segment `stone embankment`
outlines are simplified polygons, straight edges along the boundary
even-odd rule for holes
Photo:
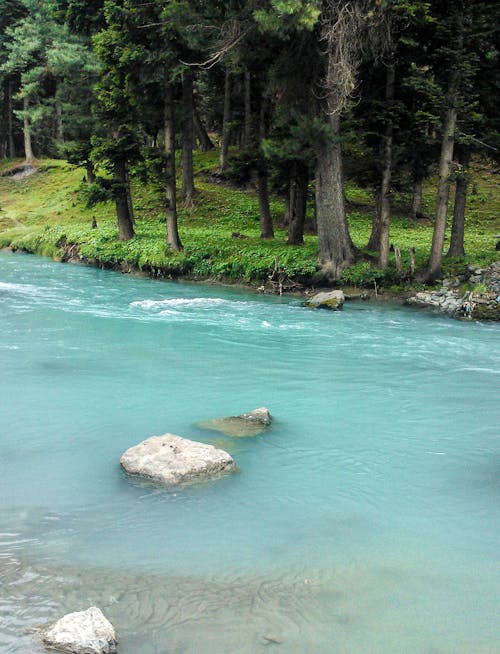
[[[476,266],[468,266],[466,275],[451,280],[445,278],[440,289],[429,291],[420,292],[407,300],[407,304],[420,307],[433,308],[440,312],[456,318],[474,320],[500,320],[500,262],[495,262],[487,268],[480,268]]]

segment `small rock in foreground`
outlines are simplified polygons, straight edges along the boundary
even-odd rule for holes
[[[338,310],[342,308],[345,300],[344,294],[342,290],[332,290],[334,291],[320,292],[305,301],[306,306],[314,308],[323,308],[331,310]]]
[[[244,414],[206,421],[197,424],[201,427],[219,432],[226,435],[236,437],[252,437],[261,434],[271,423],[272,419],[268,409],[264,407],[261,407]]]
[[[210,445],[182,438],[172,434],[166,434],[161,436],[153,436],[135,446],[128,449],[120,458],[120,463],[126,472],[148,479],[166,486],[171,486],[184,482],[206,479],[235,469],[235,463],[231,456],[226,452]]]
[[[51,626],[42,634],[42,641],[45,647],[73,654],[114,654],[117,650],[117,641],[115,631],[111,624],[105,617],[100,609],[96,607],[91,607],[85,611],[71,613],[66,615]]]

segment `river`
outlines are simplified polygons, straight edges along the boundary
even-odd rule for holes
[[[296,298],[267,297],[232,288],[155,281],[3,251],[0,255],[0,399],[0,654],[37,654],[44,651],[27,629],[97,604],[117,628],[121,654],[251,654],[275,650],[285,654],[489,654],[498,653],[499,527],[499,325],[462,322],[398,306],[351,302],[340,312],[310,311]],[[168,432],[214,444],[232,453],[238,472],[213,482],[165,490],[127,478],[117,462],[124,450],[150,436]],[[275,419],[269,431],[254,438],[230,438],[196,426],[201,421],[240,413],[266,405]]]

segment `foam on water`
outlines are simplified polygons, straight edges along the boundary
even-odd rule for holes
[[[229,306],[233,309],[239,305],[245,307],[247,303],[241,302],[232,302],[219,298],[171,298],[173,299],[155,300],[149,300],[135,301],[130,303],[130,306],[137,306],[147,310],[150,309],[163,309],[164,307],[185,308],[209,308],[222,305]]]
[[[0,293],[8,292],[22,294],[35,295],[39,293],[40,289],[35,286],[28,284],[21,284],[0,282]]]
[[[179,652],[212,654],[269,651],[265,635],[281,639],[280,651],[291,653],[491,654],[497,645],[498,541],[499,509],[498,396],[494,381],[500,369],[497,324],[465,324],[399,307],[349,304],[339,313],[307,310],[295,299],[264,297],[238,290],[158,282],[2,252],[0,259],[1,365],[0,498],[0,654],[38,652],[27,627],[99,603],[118,628],[121,654]],[[151,435],[167,432],[211,443],[230,451],[239,465],[238,473],[208,484],[165,490],[127,478],[117,463],[123,450]],[[266,404],[275,418],[269,432],[252,439],[232,439],[196,426],[200,421],[237,414]]]

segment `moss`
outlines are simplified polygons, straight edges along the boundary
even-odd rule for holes
[[[485,320],[500,321],[500,304],[497,302],[486,303],[476,304],[472,312],[472,318],[479,320]]]
[[[337,299],[331,299],[321,303],[319,306],[321,308],[326,308],[330,309],[335,310],[339,307],[339,303]]]

